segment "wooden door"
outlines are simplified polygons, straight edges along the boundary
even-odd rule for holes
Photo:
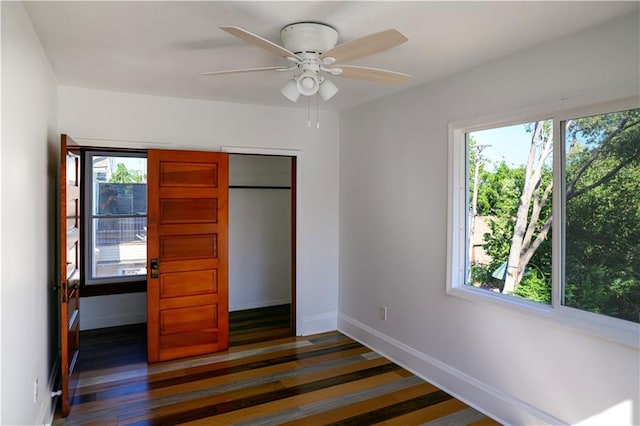
[[[148,157],[147,300],[148,362],[155,362],[220,351],[228,348],[228,284],[227,280],[228,176],[228,155],[223,153],[158,150],[148,150]]]
[[[80,188],[80,154],[79,147],[69,136],[62,134],[61,139],[60,188],[60,196],[59,215],[60,219],[59,236],[60,281],[59,285],[60,319],[61,381],[61,410],[63,416],[67,417],[75,390],[79,368],[77,364],[79,353],[80,311],[79,296],[81,243],[80,234],[81,223]]]

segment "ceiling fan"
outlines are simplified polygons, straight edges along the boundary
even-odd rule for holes
[[[337,93],[338,87],[325,77],[329,75],[381,83],[404,83],[411,75],[388,70],[343,64],[343,62],[382,52],[408,41],[407,37],[394,28],[376,33],[336,46],[338,39],[338,31],[330,25],[317,22],[299,22],[287,25],[280,31],[283,47],[237,26],[221,27],[226,32],[245,41],[291,62],[291,66],[277,66],[204,72],[201,75],[217,75],[269,71],[293,71],[293,76],[281,89],[282,94],[294,103],[301,95],[312,96],[317,93],[325,102]]]

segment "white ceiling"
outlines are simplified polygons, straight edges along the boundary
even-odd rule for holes
[[[349,63],[409,73],[413,76],[405,85],[387,85],[332,77],[341,90],[335,97],[321,105],[321,109],[339,111],[512,53],[638,11],[639,2],[574,2],[480,2],[282,1],[118,2],[65,2],[46,1],[24,3],[60,84],[117,91],[290,107],[306,107],[304,96],[294,105],[280,94],[280,88],[291,75],[274,71],[218,76],[199,76],[204,71],[284,65],[288,62],[219,30],[219,26],[239,26],[281,45],[279,31],[286,24],[303,21],[316,21],[329,24],[341,32],[338,44],[390,28],[396,28],[408,37],[409,42],[387,51]]]

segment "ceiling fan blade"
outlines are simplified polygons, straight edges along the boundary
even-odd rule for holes
[[[207,76],[212,75],[221,75],[228,74],[245,73],[267,71],[275,70],[273,71],[285,71],[289,70],[289,68],[277,66],[270,67],[251,68],[243,69],[238,69],[217,71],[207,72],[203,72],[199,75]]]
[[[367,67],[347,65],[340,65],[336,67],[342,69],[342,73],[338,75],[346,78],[376,82],[380,83],[401,84],[408,80],[411,76],[408,74],[392,71]]]
[[[408,38],[397,30],[393,29],[389,29],[354,40],[337,46],[321,55],[321,59],[328,58],[334,58],[334,63],[339,63],[382,52],[408,41]]]
[[[291,57],[302,61],[301,57],[279,45],[236,26],[232,26],[228,27],[219,27],[223,30],[230,34],[267,51],[275,55],[286,58]]]

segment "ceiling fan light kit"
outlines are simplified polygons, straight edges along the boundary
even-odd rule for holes
[[[205,75],[216,75],[265,71],[293,71],[294,75],[281,89],[282,94],[293,103],[302,95],[309,97],[317,94],[326,102],[338,92],[338,87],[332,82],[326,79],[325,75],[341,76],[345,78],[384,83],[403,83],[411,76],[407,74],[386,70],[359,66],[339,65],[347,61],[382,52],[409,40],[397,30],[392,29],[379,32],[336,46],[339,34],[335,28],[327,24],[316,22],[300,22],[287,25],[280,32],[283,45],[281,46],[239,27],[220,27],[225,31],[232,35],[269,52],[293,62],[294,66],[252,68],[201,73]]]
[[[319,86],[319,80],[316,72],[307,69],[303,69],[303,70],[300,74],[296,76],[296,86],[301,95],[307,96],[311,96],[318,92]]]
[[[293,102],[297,102],[301,94],[297,87],[297,83],[296,83],[295,79],[289,79],[286,83],[281,89],[281,93],[288,99]]]
[[[319,95],[323,101],[326,101],[333,97],[339,90],[335,84],[329,80],[324,79],[320,84],[318,92]]]

